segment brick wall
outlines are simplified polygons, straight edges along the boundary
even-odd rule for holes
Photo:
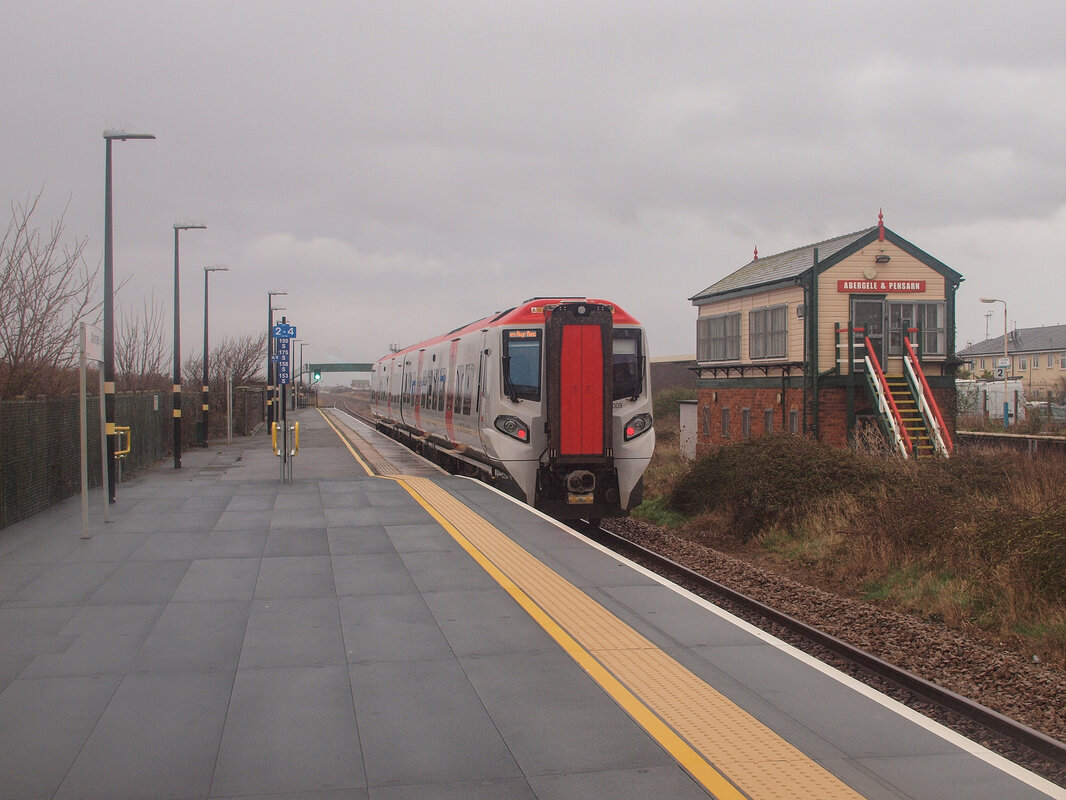
[[[789,431],[792,423],[802,432],[803,411],[802,407],[803,393],[801,389],[740,387],[734,388],[702,389],[698,390],[697,415],[698,446],[718,445],[743,439],[745,409],[748,413],[748,435],[752,437],[767,433],[767,411],[771,411],[771,428],[773,432]],[[728,431],[722,430],[727,420],[724,411],[728,411]]]
[[[749,409],[749,437],[759,436],[766,432],[765,413],[767,409],[774,409],[773,432],[790,431],[791,412],[796,412],[797,432],[803,433],[803,390],[798,388],[782,389],[746,387],[699,389],[697,407],[698,450],[744,439],[743,422],[744,409]],[[848,447],[847,391],[843,386],[820,389],[818,406],[819,440],[838,447]],[[949,432],[955,434],[955,392],[953,387],[937,387],[933,392]],[[857,415],[871,415],[874,410],[864,387],[856,386],[854,390],[854,410]],[[729,431],[723,434],[724,409],[729,411]],[[812,403],[808,409],[808,425],[812,430],[814,409]]]

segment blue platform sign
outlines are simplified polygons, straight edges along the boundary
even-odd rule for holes
[[[295,338],[296,334],[295,326],[287,323],[276,323],[273,328],[273,337],[279,339],[288,339]]]

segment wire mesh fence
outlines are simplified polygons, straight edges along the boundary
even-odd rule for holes
[[[68,397],[0,402],[0,528],[29,517],[79,492],[81,483],[81,457],[79,397]],[[124,478],[150,466],[173,452],[173,402],[170,394],[146,393],[116,395],[115,424],[130,427],[130,452],[122,461],[121,473]],[[249,435],[264,418],[264,391],[258,388],[244,388],[234,394],[234,435]],[[88,437],[88,471],[90,488],[101,486],[99,397],[92,396],[87,401]],[[202,445],[201,396],[189,393],[182,396],[182,450]],[[225,398],[221,398],[217,409],[213,403],[209,419],[211,440],[215,442],[227,436]]]

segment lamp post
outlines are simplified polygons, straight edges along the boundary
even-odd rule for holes
[[[202,444],[204,448],[208,447],[209,389],[209,366],[208,315],[208,280],[210,272],[230,270],[226,265],[204,266],[204,329],[203,362],[202,403]]]
[[[1005,300],[995,298],[981,297],[980,302],[988,304],[997,303],[1002,303],[1004,311],[1004,359],[1003,388],[1004,392],[1003,417],[1004,429],[1008,429],[1009,409],[1007,382],[1009,365],[1010,361],[1008,347],[1007,306]]]
[[[272,296],[287,295],[287,292],[273,291],[268,291],[268,297],[267,362],[267,428],[275,421],[275,411],[273,402],[274,386],[274,368],[273,357],[274,353],[273,338],[273,310],[279,310],[272,306]]]
[[[181,415],[182,411],[181,390],[182,385],[180,351],[180,293],[179,270],[179,234],[180,230],[199,229],[206,229],[206,225],[202,223],[175,223],[173,227],[174,231],[174,297],[173,304],[174,308],[173,361],[173,435],[174,469],[181,469]]]
[[[304,370],[303,349],[307,343],[301,340],[300,345],[300,388],[302,393],[305,389]]]
[[[103,336],[104,353],[103,366],[106,448],[108,496],[110,504],[116,502],[115,427],[114,325],[113,296],[114,292],[113,271],[112,198],[112,140],[125,141],[131,139],[155,139],[154,134],[133,133],[115,130],[105,130],[102,135],[105,140],[105,220],[104,243],[104,283]]]

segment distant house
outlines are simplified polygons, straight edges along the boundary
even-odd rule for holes
[[[1007,358],[1009,363],[1007,377],[1021,380],[1030,399],[1043,399],[1048,391],[1059,394],[1066,386],[1066,324],[1016,329],[1007,333]],[[999,336],[964,348],[958,352],[958,357],[976,378],[992,378],[1000,360],[1004,358],[1004,335]]]
[[[756,258],[689,298],[697,310],[697,446],[704,448],[773,431],[807,434],[841,447],[851,443],[861,429],[873,426],[882,429],[893,447],[914,456],[937,451],[937,438],[950,440],[954,431],[955,297],[962,275],[885,227],[881,220],[876,226],[770,256]]]

